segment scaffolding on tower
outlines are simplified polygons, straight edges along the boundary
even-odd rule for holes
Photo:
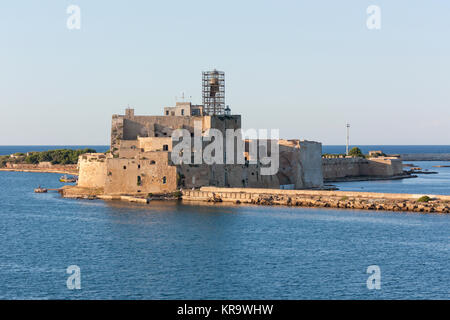
[[[225,105],[225,73],[222,71],[212,70],[214,71],[210,71],[202,72],[202,92],[204,111],[205,115],[224,115]]]

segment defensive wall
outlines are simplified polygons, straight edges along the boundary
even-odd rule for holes
[[[141,154],[139,158],[118,158],[108,157],[103,154],[86,154],[79,157],[79,171],[78,186],[82,188],[101,188],[105,194],[115,195],[118,194],[139,194],[172,192],[177,190],[177,170],[175,166],[169,165],[169,152],[146,152]]]
[[[127,109],[125,115],[113,115],[111,129],[111,150],[114,155],[118,149],[119,151],[121,141],[126,140],[136,140],[140,137],[171,137],[174,130],[179,129],[185,129],[194,134],[195,122],[202,122],[202,133],[208,129],[213,128],[220,130],[225,134],[225,129],[241,129],[241,115],[203,116],[188,115],[183,116],[138,116],[134,115],[134,109]]]
[[[232,187],[238,187],[289,188],[293,189],[306,188],[320,188],[323,184],[321,165],[321,144],[316,142],[293,140],[280,140],[276,142],[280,144],[280,163],[278,173],[271,175],[261,175],[261,163],[252,164],[247,161],[243,164],[174,164],[171,159],[172,141],[168,138],[141,137],[136,140],[121,141],[117,156],[110,154],[84,154],[79,157],[79,175],[78,186],[84,188],[102,188],[105,194],[114,194],[163,193],[176,191],[180,188],[199,188],[203,186]]]
[[[394,157],[379,157],[377,158],[323,158],[322,161],[323,175],[324,181],[328,182],[344,180],[349,178],[364,177],[379,177],[386,178],[400,176],[404,175],[402,160]]]

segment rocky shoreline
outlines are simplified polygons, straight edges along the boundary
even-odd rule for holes
[[[0,168],[0,173],[1,171],[12,172],[28,172],[49,173],[53,173],[73,175],[78,175],[78,170],[77,165],[56,165],[42,166],[30,164],[14,164],[12,167]]]
[[[450,214],[450,196],[432,195],[425,197],[421,195],[395,194],[337,191],[288,190],[268,189],[249,189],[204,187],[198,190],[184,190],[179,193],[155,195],[105,195],[101,189],[91,189],[74,186],[65,186],[59,190],[62,197],[76,199],[93,199],[123,201],[147,204],[154,200],[174,200],[181,199],[186,202],[220,203],[262,205],[272,206],[276,205],[287,206],[349,209],[406,212]]]
[[[412,178],[417,178],[418,176],[414,174],[418,172],[413,172],[411,173],[406,173],[402,175],[391,176],[387,177],[379,176],[381,177],[373,176],[362,176],[348,177],[329,179],[324,179],[325,184],[326,183],[341,182],[351,182],[366,181],[370,181],[391,180],[396,180]]]
[[[393,201],[383,199],[345,198],[338,199],[336,198],[332,198],[314,197],[304,198],[294,197],[294,198],[275,195],[267,195],[265,196],[261,196],[250,202],[251,204],[266,205],[278,205],[295,206],[308,207],[331,208],[354,209],[392,211],[416,212],[425,213],[450,213],[450,203],[437,200],[431,200],[428,202],[418,202],[413,200]]]
[[[0,168],[0,173],[1,171],[8,172],[26,172],[45,173],[50,173],[67,174],[75,176],[78,175],[78,171],[69,170],[51,169],[10,169]]]
[[[236,204],[240,204],[244,203],[256,205],[277,205],[307,207],[353,209],[407,212],[430,213],[435,213],[446,214],[450,213],[450,196],[432,195],[425,197],[421,195],[370,193],[361,192],[325,191],[288,190],[292,192],[280,192],[280,190],[264,190],[258,189],[245,191],[241,189],[236,190],[223,188],[203,188],[198,191],[191,190],[187,191],[183,191],[183,200],[191,201],[222,202],[230,202]]]

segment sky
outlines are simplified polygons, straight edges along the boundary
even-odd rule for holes
[[[345,144],[347,121],[351,126],[351,145],[410,144],[450,144],[450,2],[445,0],[326,0],[271,0],[184,1],[44,0],[15,0],[0,2],[0,145],[109,145],[111,114],[124,114],[125,107],[130,106],[141,115],[162,115],[163,107],[174,105],[183,93],[195,103],[201,104],[201,72],[215,68],[226,72],[226,101],[234,114],[241,114],[244,128],[279,129],[281,138],[314,140],[327,144]],[[67,9],[71,4],[80,7],[80,29],[67,29]],[[381,29],[368,29],[366,22],[371,15],[366,10],[371,5],[378,5],[381,13]]]

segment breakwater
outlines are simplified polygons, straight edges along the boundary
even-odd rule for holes
[[[297,190],[262,189],[242,188],[226,188],[204,187],[198,190],[183,190],[182,199],[186,201],[229,202],[236,204],[243,203],[261,205],[278,205],[331,208],[360,209],[416,212],[427,213],[450,213],[450,196],[438,195],[427,195],[431,199],[427,202],[422,202],[418,201],[424,194],[418,194],[375,193],[369,192],[333,191]]]
[[[411,153],[409,154],[402,154],[400,155],[402,160],[405,161],[450,161],[450,153]]]
[[[444,195],[426,195],[428,199],[424,202],[419,200],[425,195],[419,194],[384,193],[366,192],[340,191],[305,190],[258,189],[254,188],[227,188],[204,187],[194,190],[183,190],[181,196],[182,201],[197,201],[213,203],[222,202],[237,204],[272,205],[352,209],[395,211],[450,214],[450,196]],[[82,188],[75,186],[65,186],[58,191],[65,198],[114,200],[149,204],[153,199],[143,195],[112,195],[104,194],[102,189]],[[178,196],[156,197],[160,200],[175,200]]]
[[[78,168],[76,164],[72,165],[56,165],[48,164],[44,165],[40,164],[9,164],[4,168],[0,168],[0,171],[24,172],[31,172],[52,173],[67,174],[74,175],[78,175]]]

